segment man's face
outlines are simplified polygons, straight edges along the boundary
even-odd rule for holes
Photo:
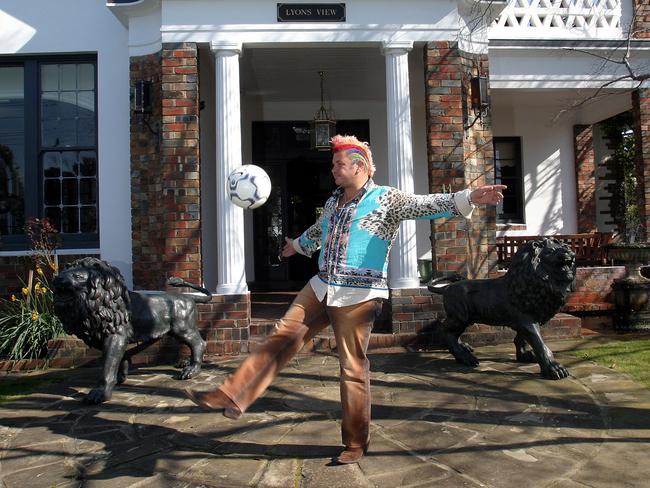
[[[332,174],[337,185],[344,187],[349,186],[357,180],[361,171],[359,166],[351,160],[346,151],[339,151],[334,154],[332,160]]]

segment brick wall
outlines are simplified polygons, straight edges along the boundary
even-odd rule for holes
[[[633,92],[632,97],[632,108],[634,124],[634,129],[636,145],[636,166],[638,175],[639,193],[641,195],[643,203],[641,210],[642,225],[644,226],[644,236],[646,240],[650,239],[650,234],[648,230],[650,227],[650,187],[647,183],[650,179],[650,89],[640,89]]]
[[[635,12],[635,16],[633,28],[634,36],[636,38],[650,38],[650,0],[634,0]]]
[[[198,82],[197,49],[194,43],[164,44],[160,54],[131,58],[131,82],[142,79],[152,81],[152,113],[147,116],[132,114],[131,126],[132,196],[134,284],[138,289],[163,289],[168,276],[177,276],[196,283],[202,283],[200,219],[200,180],[198,130]],[[159,133],[154,135],[151,129]]]
[[[574,128],[574,159],[576,178],[577,191],[576,198],[577,202],[578,228],[578,233],[597,232],[596,199],[596,174],[592,126],[586,125],[576,125]]]
[[[422,287],[415,289],[402,289],[390,290],[390,301],[385,302],[384,307],[387,311],[391,319],[392,334],[418,333],[429,324],[440,317],[443,313],[442,301],[441,296],[430,293],[426,287]]]
[[[609,266],[607,267],[586,267],[577,269],[575,289],[569,296],[566,303],[561,310],[568,313],[597,312],[606,312],[611,311],[614,307],[611,285],[615,279],[623,278],[626,274],[624,266]]]
[[[249,327],[251,311],[250,294],[243,295],[214,295],[210,304],[199,304],[199,326],[207,343],[207,354],[236,354],[248,352]]]
[[[131,156],[131,196],[132,230],[133,276],[135,289],[161,289],[167,276],[162,257],[164,249],[165,219],[163,203],[161,197],[163,186],[161,175],[160,142],[161,110],[161,52],[145,56],[134,57],[130,58],[130,75],[131,83],[141,80],[151,81],[151,113],[146,115],[131,114],[131,142],[130,146]]]
[[[426,111],[427,118],[428,157],[431,192],[438,192],[450,187],[454,191],[494,182],[494,166],[492,136],[489,116],[477,121],[471,109],[469,88],[471,76],[478,74],[488,76],[487,58],[467,54],[460,51],[454,42],[430,42],[425,50]],[[432,223],[434,270],[438,275],[456,272],[472,277],[486,277],[496,269],[496,210],[492,207],[476,208],[471,221],[460,219],[437,220]]]
[[[169,273],[194,282],[203,283],[202,271],[200,213],[199,130],[198,126],[199,112],[198,68],[197,46],[193,43],[163,44],[162,61],[162,143],[161,151],[162,175],[165,182],[162,189],[165,209],[165,245],[163,259],[167,264]]]

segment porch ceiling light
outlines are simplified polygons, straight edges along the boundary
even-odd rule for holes
[[[323,88],[324,82],[324,72],[319,70],[320,82],[320,89],[321,103],[320,108],[316,113],[310,124],[311,126],[311,136],[310,138],[311,148],[321,151],[330,151],[330,140],[335,134],[335,126],[336,124],[333,113],[326,110],[324,106],[324,92]]]

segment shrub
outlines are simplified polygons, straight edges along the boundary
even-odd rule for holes
[[[0,356],[12,359],[23,359],[43,357],[47,350],[47,341],[64,333],[61,323],[54,313],[53,296],[49,283],[58,270],[56,251],[58,244],[58,233],[47,219],[30,219],[26,225],[26,232],[30,240],[30,246],[33,251],[32,260],[34,270],[30,270],[27,284],[22,280],[22,289],[18,296],[13,295],[8,299],[0,299]]]

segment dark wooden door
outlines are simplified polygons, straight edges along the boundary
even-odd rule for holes
[[[285,260],[279,260],[279,254],[284,244],[284,236],[295,238],[316,221],[326,201],[335,187],[330,171],[331,165],[331,152],[311,150],[309,146],[309,123],[305,121],[253,122],[252,130],[253,142],[253,163],[265,169],[271,178],[272,191],[268,201],[261,207],[254,210],[253,226],[254,242],[255,281],[249,284],[250,290],[299,290],[317,271],[318,252],[311,258],[297,255]],[[337,121],[337,132],[356,135],[361,140],[369,141],[369,124],[367,120]]]

